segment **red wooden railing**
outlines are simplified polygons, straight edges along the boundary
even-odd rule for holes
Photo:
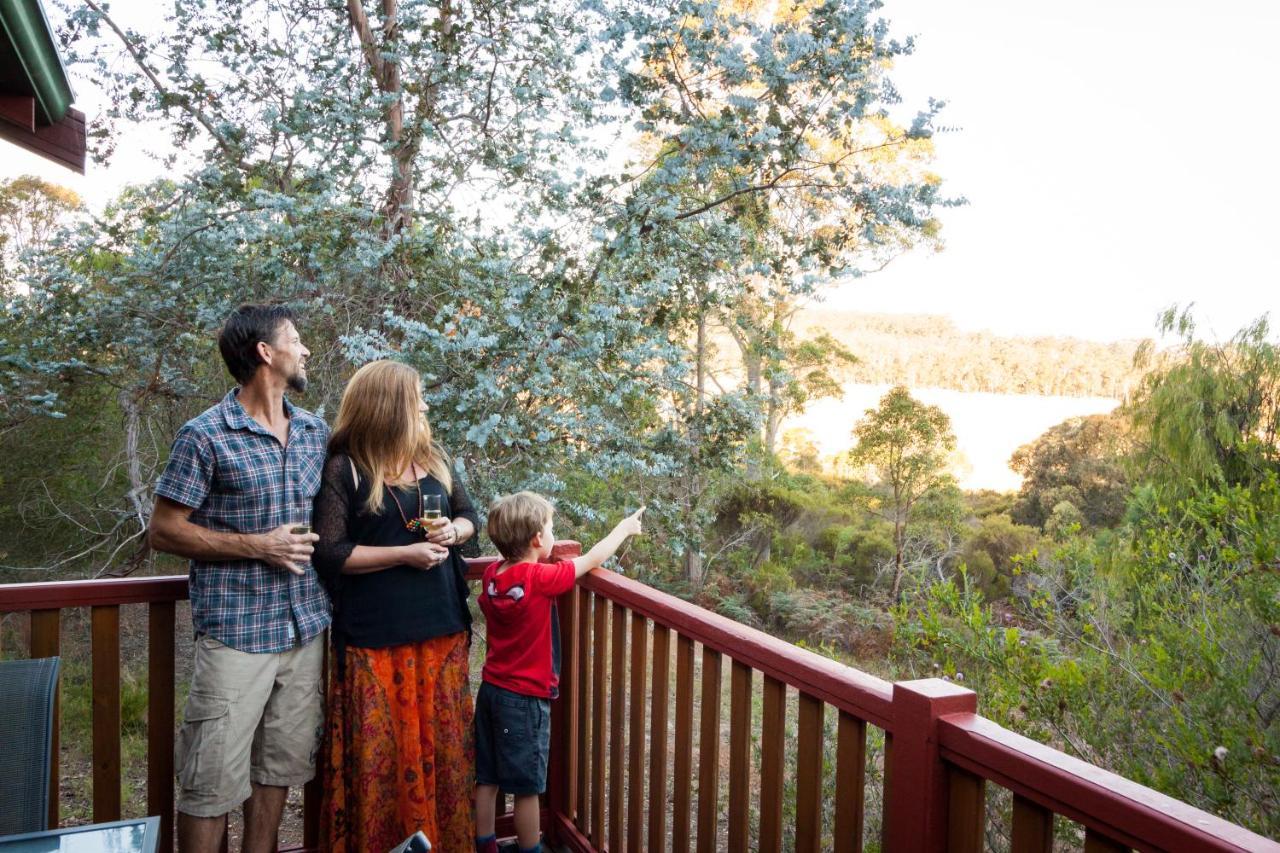
[[[563,651],[561,698],[553,705],[552,754],[543,825],[550,840],[571,850],[782,850],[862,850],[868,794],[882,800],[881,847],[891,851],[983,850],[988,782],[1012,791],[1012,844],[1015,851],[1050,851],[1056,815],[1083,828],[1085,850],[1280,850],[1280,844],[999,727],[976,714],[976,694],[937,678],[890,684],[611,572],[596,570],[559,602]],[[97,822],[121,817],[119,607],[145,604],[149,610],[147,813],[161,815],[165,851],[172,843],[175,605],[188,597],[185,576],[0,586],[0,612],[31,612],[30,652],[33,657],[59,653],[61,610],[91,608],[93,684],[93,816]],[[318,798],[313,786],[305,798],[304,849],[318,848]],[[868,753],[868,725],[884,734],[883,762]],[[58,822],[57,782],[51,788],[51,818]],[[882,780],[878,790],[868,790],[868,768]],[[574,543],[562,543],[559,554],[576,554]]]

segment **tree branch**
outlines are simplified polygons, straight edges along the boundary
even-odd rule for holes
[[[233,165],[242,170],[246,165],[240,150],[216,130],[212,121],[200,110],[193,105],[189,97],[175,95],[168,90],[164,84],[146,63],[138,50],[128,36],[94,0],[84,0],[85,4],[114,32],[137,66],[160,94],[177,105],[192,116],[210,135]]]
[[[376,83],[380,91],[386,91],[386,66],[379,54],[368,18],[363,8],[362,0],[347,0],[347,7],[352,28],[360,42],[362,51],[372,71]]]

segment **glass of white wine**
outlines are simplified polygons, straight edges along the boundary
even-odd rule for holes
[[[436,494],[423,495],[423,518],[429,522],[434,521],[442,517],[441,496]]]

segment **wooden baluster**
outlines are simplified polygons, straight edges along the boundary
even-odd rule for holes
[[[676,648],[676,720],[673,768],[673,808],[672,827],[673,853],[689,853],[691,830],[692,736],[693,728],[693,694],[694,640],[678,634]]]
[[[577,768],[575,727],[578,723],[574,683],[576,663],[576,623],[577,599],[576,588],[561,596],[557,602],[562,657],[558,699],[553,702],[548,779],[548,792],[546,800],[550,812],[572,818]],[[505,811],[499,802],[499,814]]]
[[[890,828],[889,823],[883,816],[890,813],[891,798],[893,789],[891,776],[893,764],[892,759],[893,738],[891,732],[885,731],[884,737],[882,766],[883,770],[882,809],[881,832],[881,850],[890,850],[889,843]]]
[[[608,849],[612,851],[623,851],[623,822],[625,718],[626,630],[627,610],[621,605],[615,602],[612,606],[612,638],[610,724],[609,772]]]
[[[627,836],[627,850],[638,851],[642,847],[645,770],[644,766],[646,730],[645,725],[645,693],[648,639],[648,620],[633,612],[631,630],[629,754]]]
[[[30,657],[35,658],[60,656],[60,609],[32,611],[30,617]],[[48,818],[49,829],[60,827],[60,810],[59,806],[60,784],[59,768],[60,762],[60,675],[59,683],[55,688],[52,713]]]
[[[786,692],[786,684],[766,674],[764,678],[761,749],[760,790],[759,849],[768,853],[779,853],[782,848],[782,821],[784,789],[784,755]]]
[[[985,808],[985,779],[953,765],[948,767],[948,819],[947,850],[956,853],[982,853],[984,840]]]
[[[670,669],[670,630],[665,626],[655,624],[652,672],[652,693],[650,723],[650,748],[648,850],[660,853],[666,848],[667,784],[667,748]]]
[[[1030,800],[1015,794],[1013,800],[1011,853],[1050,853],[1052,849],[1054,816],[1051,811]]]
[[[731,663],[730,743],[728,831],[728,846],[731,851],[747,850],[751,772],[750,767],[750,754],[752,671],[750,667],[735,660]]]
[[[1083,847],[1084,853],[1127,853],[1131,849],[1127,846],[1111,839],[1099,832],[1091,828],[1087,828]]]
[[[822,752],[824,707],[821,701],[801,692],[799,696],[798,719],[799,727],[796,766],[796,853],[815,853],[821,848],[821,799],[823,756]]]
[[[95,822],[119,821],[121,814],[121,710],[120,699],[121,679],[119,645],[119,605],[98,605],[92,607],[92,740],[93,818]]]
[[[591,745],[592,749],[591,768],[591,814],[589,838],[597,849],[603,848],[605,843],[605,824],[604,820],[606,796],[605,779],[605,748],[608,738],[606,724],[606,666],[607,660],[609,603],[604,599],[597,597],[594,602],[594,634],[592,668]]]
[[[175,604],[172,600],[149,603],[148,620],[148,693],[147,814],[160,816],[159,852],[168,853],[173,849],[174,811],[175,655]]]
[[[577,736],[577,777],[575,823],[580,830],[584,830],[589,814],[588,790],[589,776],[588,760],[590,753],[589,739],[590,725],[585,716],[589,708],[589,665],[592,595],[584,588],[578,587],[578,601],[577,626],[578,632],[576,672],[581,675],[577,680],[577,698],[576,707],[578,715]]]
[[[834,821],[834,853],[856,853],[863,849],[862,839],[864,827],[864,806],[866,731],[865,722],[841,710],[838,719],[836,775],[836,797]]]
[[[703,645],[699,751],[697,831],[697,853],[711,853],[717,849],[719,809],[718,799],[719,781],[721,686],[721,654]]]

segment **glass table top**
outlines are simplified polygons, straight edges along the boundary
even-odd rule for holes
[[[103,824],[91,825],[13,836],[0,837],[0,853],[151,853],[155,850],[158,833],[158,818],[146,818]]]

